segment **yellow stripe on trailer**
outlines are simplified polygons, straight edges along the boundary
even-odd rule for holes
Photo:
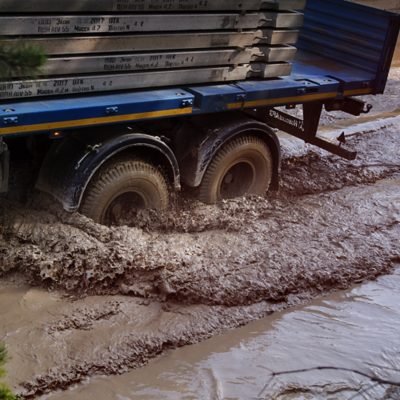
[[[264,99],[256,100],[240,102],[232,103],[228,104],[228,109],[232,110],[234,109],[249,108],[263,106],[270,106],[283,104],[299,103],[311,101],[321,100],[335,98],[339,95],[337,94],[339,93],[334,92],[328,93],[312,94],[300,96],[288,97],[284,98]]]
[[[65,129],[77,127],[94,126],[103,124],[134,121],[136,120],[183,115],[190,115],[193,111],[193,107],[186,107],[184,108],[155,111],[131,114],[113,116],[72,120],[29,125],[16,126],[3,128],[0,128],[0,135],[5,135],[43,131],[49,131],[57,129]]]
[[[344,91],[344,96],[350,96],[363,95],[372,94],[373,92],[374,91],[370,88],[367,88],[363,89],[356,89]]]

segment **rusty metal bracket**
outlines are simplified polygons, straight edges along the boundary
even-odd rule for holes
[[[303,103],[303,119],[300,119],[276,109],[277,108],[271,108],[267,109],[266,123],[270,126],[276,128],[316,146],[336,155],[349,160],[354,160],[358,153],[342,148],[342,142],[337,145],[317,137],[318,128],[319,126],[323,103],[319,102]]]

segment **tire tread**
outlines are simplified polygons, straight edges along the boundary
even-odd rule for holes
[[[161,195],[162,208],[166,208],[169,201],[169,188],[164,174],[155,166],[141,159],[117,159],[105,164],[94,176],[89,183],[85,191],[85,194],[80,209],[81,213],[95,220],[95,213],[94,211],[98,205],[98,199],[101,195],[101,193],[107,190],[107,187],[120,178],[130,174],[134,175],[139,172],[155,177],[159,186],[159,192]]]
[[[219,168],[221,162],[223,162],[224,158],[239,147],[244,146],[248,144],[260,146],[260,148],[263,148],[271,161],[272,159],[271,151],[265,141],[260,138],[256,136],[250,135],[246,135],[248,136],[243,136],[233,139],[220,149],[214,157],[207,169],[200,186],[199,195],[199,200],[204,203],[209,204],[213,202],[210,199],[210,189],[213,184],[213,180],[215,179],[215,175]]]

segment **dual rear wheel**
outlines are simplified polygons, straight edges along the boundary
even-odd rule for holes
[[[99,223],[107,225],[118,225],[122,218],[134,209],[152,209],[163,210],[168,207],[169,199],[169,193],[167,179],[160,169],[145,160],[124,158],[114,160],[104,165],[96,174],[87,187],[81,208],[81,212]],[[271,153],[266,143],[260,138],[253,136],[242,136],[227,143],[216,155],[207,169],[199,190],[199,199],[204,203],[213,204],[222,200],[249,195],[264,195],[268,189],[272,180],[273,162]]]
[[[199,199],[203,202],[209,204],[213,204],[225,199],[230,199],[250,195],[264,195],[268,189],[272,180],[273,162],[271,153],[267,145],[262,139],[252,136],[245,136],[234,139],[222,148],[213,159],[204,176],[200,189]]]

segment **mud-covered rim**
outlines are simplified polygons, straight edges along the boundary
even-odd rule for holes
[[[253,185],[255,180],[256,173],[254,165],[247,160],[243,159],[240,159],[231,164],[225,171],[219,184],[218,191],[218,197],[221,199],[230,199],[244,196],[250,189]]]
[[[149,201],[143,193],[137,190],[130,190],[128,191],[124,191],[116,194],[106,207],[101,217],[102,223],[111,226],[116,225],[122,216],[127,214],[135,210],[140,210],[145,209],[151,207]]]

